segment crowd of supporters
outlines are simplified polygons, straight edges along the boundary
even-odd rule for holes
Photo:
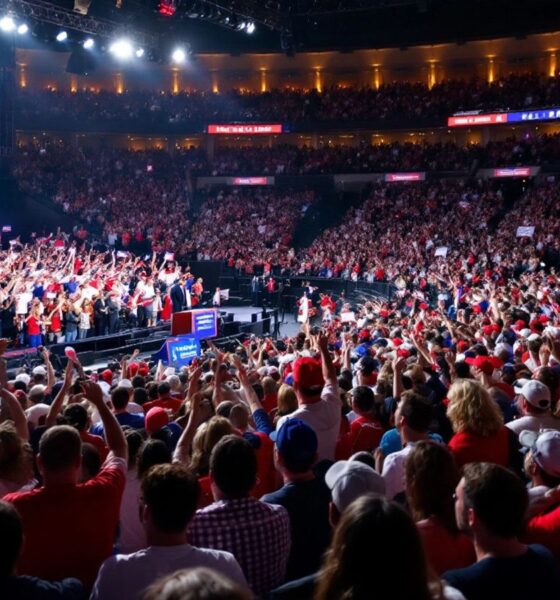
[[[331,599],[368,597],[485,600],[500,592],[515,600],[531,596],[556,597],[560,592],[560,419],[557,412],[560,389],[560,282],[554,273],[547,276],[548,295],[537,299],[538,273],[526,275],[515,290],[506,286],[486,287],[488,276],[454,287],[455,292],[432,306],[416,298],[408,302],[368,302],[358,307],[343,305],[321,331],[305,323],[297,336],[278,340],[251,338],[226,352],[211,344],[201,357],[181,370],[139,359],[136,352],[105,369],[86,371],[70,351],[66,369],[56,373],[46,350],[32,372],[21,371],[9,377],[3,359],[0,363],[1,422],[0,427],[0,592],[8,598],[136,599],[211,598]]]
[[[464,80],[446,80],[429,88],[425,83],[387,82],[378,89],[367,87],[328,87],[320,93],[315,90],[274,89],[266,93],[231,91],[220,93],[189,91],[176,94],[150,91],[126,91],[121,94],[104,91],[97,93],[89,91],[36,90],[25,88],[19,91],[16,119],[25,124],[59,121],[83,126],[89,123],[117,125],[121,128],[140,126],[157,127],[195,125],[220,122],[265,120],[284,123],[347,121],[378,121],[430,119],[440,121],[456,111],[518,109],[556,105],[560,102],[560,90],[557,78],[534,73],[508,75],[491,83],[479,78]]]
[[[474,146],[393,144],[358,148],[218,150],[211,162],[199,149],[176,153],[70,149],[60,145],[21,149],[15,172],[23,192],[50,200],[82,222],[72,233],[35,233],[29,243],[4,239],[0,260],[0,598],[35,600],[184,600],[360,600],[368,598],[411,600],[519,600],[560,597],[560,256],[560,186],[553,176],[515,187],[469,178],[397,184],[377,183],[331,227],[321,232],[308,247],[293,249],[295,226],[321,206],[320,194],[266,188],[210,190],[200,206],[193,207],[193,176],[204,173],[233,174],[321,173],[419,169],[469,170],[475,160],[479,166],[555,163],[559,151],[555,135]],[[48,349],[40,349],[33,367],[8,370],[3,356],[11,340],[34,347],[118,332],[120,326],[152,325],[200,302],[205,287],[183,258],[190,253],[200,260],[220,260],[236,274],[296,275],[394,283],[397,291],[391,298],[357,301],[318,295],[311,285],[305,289],[300,331],[294,336],[250,337],[222,345],[206,341],[198,358],[176,368],[134,352],[101,368],[85,369],[70,346],[64,362],[53,364]],[[358,119],[443,115],[454,109],[516,107],[557,103],[557,81],[536,76],[511,76],[494,84],[445,82],[429,90],[422,85],[394,84],[380,89],[226,95],[152,95],[58,94],[70,120],[92,115],[103,120],[168,122],[207,118]],[[43,114],[57,115],[53,98],[24,91],[20,110],[31,119],[44,99]],[[307,302],[324,314],[315,318]]]

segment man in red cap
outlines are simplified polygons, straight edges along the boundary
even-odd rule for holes
[[[288,418],[296,418],[300,419],[313,428],[318,438],[318,452],[319,460],[334,460],[336,443],[338,438],[341,416],[341,404],[336,373],[328,348],[328,337],[321,331],[317,340],[321,357],[321,362],[314,358],[306,357],[298,358],[293,365],[293,385],[298,401],[299,408],[292,413],[280,419],[277,424],[278,430]]]

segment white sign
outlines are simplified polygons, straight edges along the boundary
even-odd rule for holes
[[[535,227],[533,226],[521,226],[517,228],[516,237],[531,237],[534,235]]]
[[[441,257],[446,258],[448,251],[448,247],[443,246],[441,247],[436,248],[435,255],[437,258],[438,256]]]

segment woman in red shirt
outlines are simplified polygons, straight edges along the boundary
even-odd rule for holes
[[[30,314],[26,319],[27,331],[29,345],[33,348],[39,347],[42,343],[42,337],[41,332],[42,320],[38,306],[34,306]]]
[[[488,391],[478,382],[466,378],[455,382],[451,387],[448,394],[449,404],[447,410],[447,415],[451,422],[455,434],[448,443],[449,447],[452,452],[459,467],[471,462],[490,462],[505,466],[509,465],[510,445],[508,430],[503,423],[503,416],[498,406],[491,398]]]
[[[458,469],[451,453],[444,445],[431,441],[420,441],[414,445],[406,461],[406,497],[411,514],[416,522],[428,561],[438,576],[449,570],[463,568],[476,562],[476,556],[472,542],[467,536],[459,532],[455,519],[454,492],[460,478]]]

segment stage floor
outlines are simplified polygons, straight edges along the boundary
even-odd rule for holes
[[[222,312],[234,313],[234,321],[247,322],[251,322],[251,316],[253,313],[262,312],[262,307],[250,306],[225,306],[220,308]],[[286,312],[284,316],[284,321],[280,323],[280,337],[293,337],[299,332],[301,324],[297,323],[295,314]],[[280,318],[282,315],[281,310],[280,312]]]

